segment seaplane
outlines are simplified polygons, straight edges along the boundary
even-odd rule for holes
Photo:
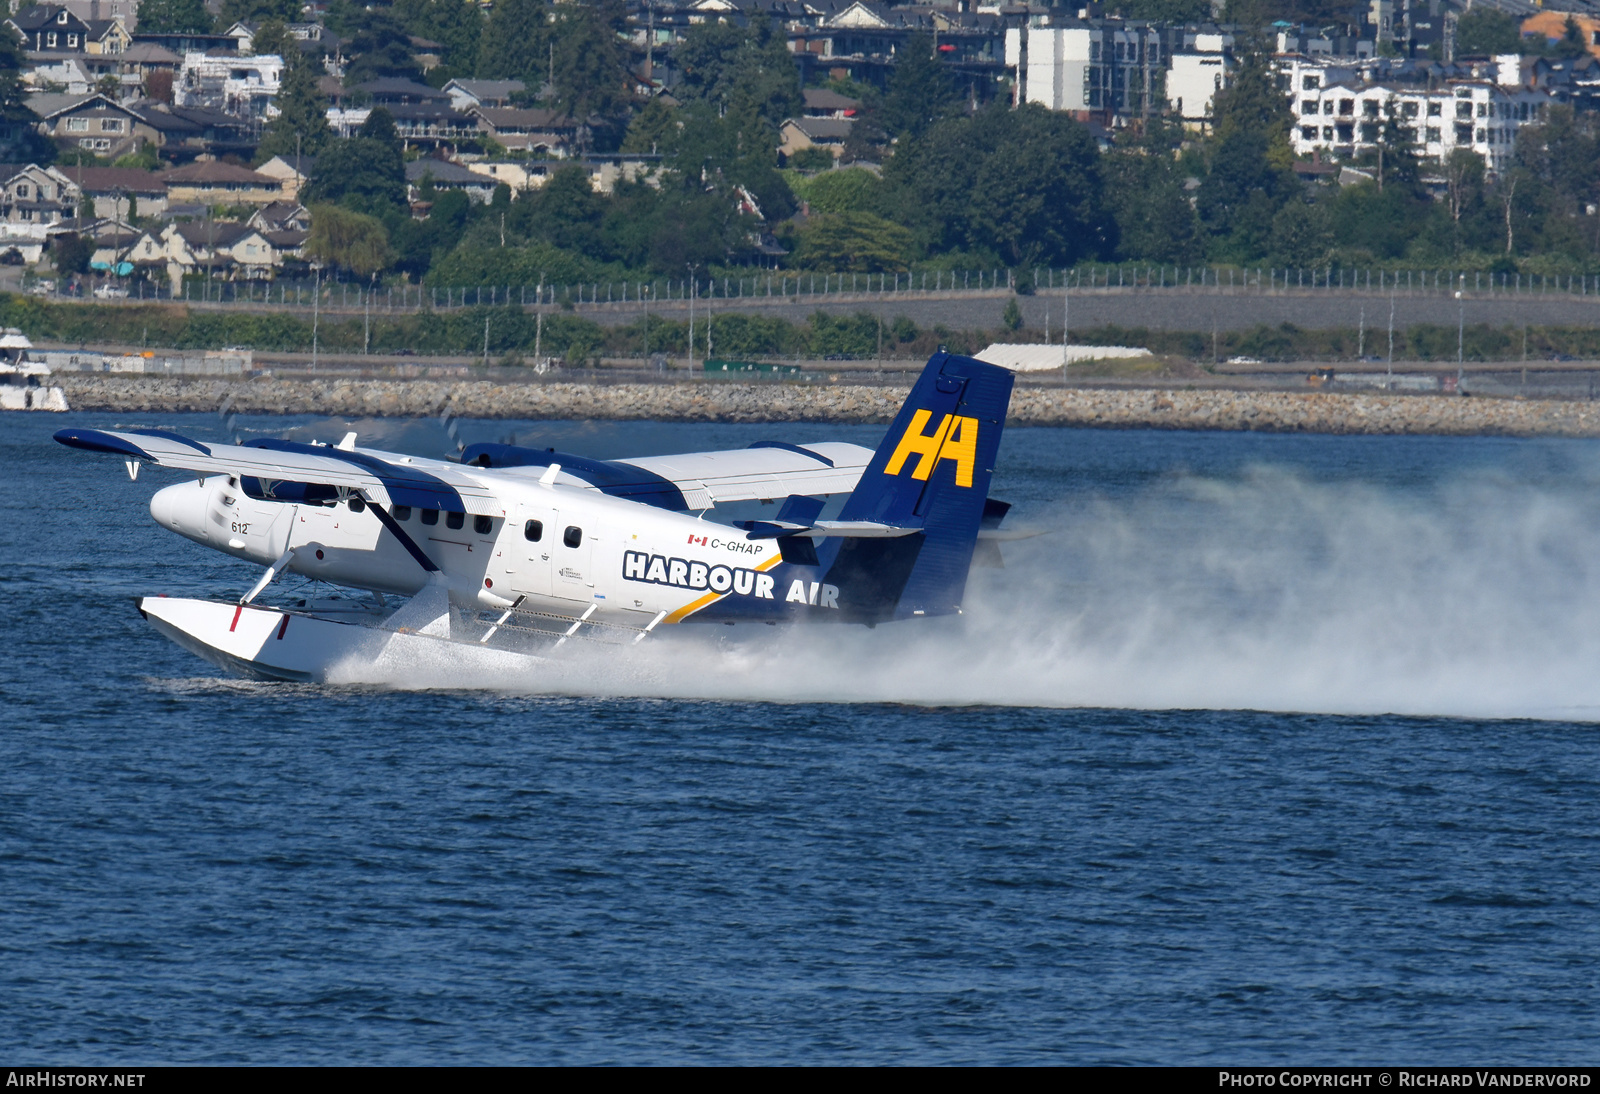
[[[999,527],[1010,506],[987,496],[1014,382],[1009,369],[941,351],[930,358],[876,451],[850,443],[761,441],[743,449],[607,460],[499,443],[471,443],[453,461],[363,448],[351,432],[335,445],[268,438],[217,445],[158,430],[62,429],[53,436],[64,446],[120,457],[134,481],[144,465],[188,473],[153,493],[149,511],[159,526],[264,570],[234,602],[155,594],[137,599],[138,611],[158,632],[226,671],[261,680],[322,682],[344,664],[421,646],[432,656],[469,646],[519,672],[576,642],[607,642],[621,649],[684,624],[888,624],[958,614],[972,565],[997,562],[999,539],[1020,538]],[[298,575],[312,595],[263,596],[283,575]],[[738,503],[761,519],[707,520],[707,512]]]

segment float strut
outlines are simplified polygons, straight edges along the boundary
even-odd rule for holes
[[[239,604],[243,605],[251,603],[264,589],[276,579],[279,574],[292,560],[296,553],[296,549],[289,549],[275,562],[270,566],[254,586],[240,599]]]

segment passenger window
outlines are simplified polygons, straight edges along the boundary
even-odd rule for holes
[[[348,500],[348,504],[349,508],[352,513],[359,513],[364,512],[366,505],[365,500],[358,496],[351,496]]]
[[[446,527],[453,530],[463,529],[465,513],[455,511],[446,512]]]
[[[420,514],[422,524],[430,526],[437,525],[439,514],[437,510],[429,509],[423,509]]]
[[[525,522],[524,531],[524,535],[526,540],[530,542],[539,542],[542,537],[542,522],[537,520],[529,520]]]
[[[412,509],[408,506],[395,506],[392,511],[392,515],[396,521],[404,522],[410,520],[412,513]]]
[[[483,535],[488,535],[492,529],[492,520],[489,516],[479,515],[474,517],[474,530],[476,534]]]
[[[568,526],[565,531],[563,539],[564,544],[569,548],[576,548],[580,546],[583,534],[581,528],[574,526]]]

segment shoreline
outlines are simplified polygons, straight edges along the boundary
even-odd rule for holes
[[[501,383],[488,380],[396,380],[261,377],[246,379],[60,373],[52,378],[74,411],[130,413],[217,412],[226,402],[233,413],[407,418],[437,416],[495,419],[888,424],[899,408],[911,383],[865,384],[742,383],[734,382],[601,383],[568,381]],[[1453,395],[1162,388],[1042,388],[1019,385],[1014,393],[1008,425],[1389,435],[1600,436],[1600,403],[1587,400],[1462,397]]]

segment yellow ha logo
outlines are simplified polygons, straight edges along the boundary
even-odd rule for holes
[[[957,485],[970,488],[973,484],[978,428],[978,419],[946,414],[932,434],[925,434],[924,430],[931,417],[931,411],[922,409],[916,411],[910,424],[900,440],[885,469],[887,475],[899,475],[909,457],[916,456],[916,463],[912,475],[913,479],[926,481],[940,461],[951,460],[956,464],[955,479]]]

